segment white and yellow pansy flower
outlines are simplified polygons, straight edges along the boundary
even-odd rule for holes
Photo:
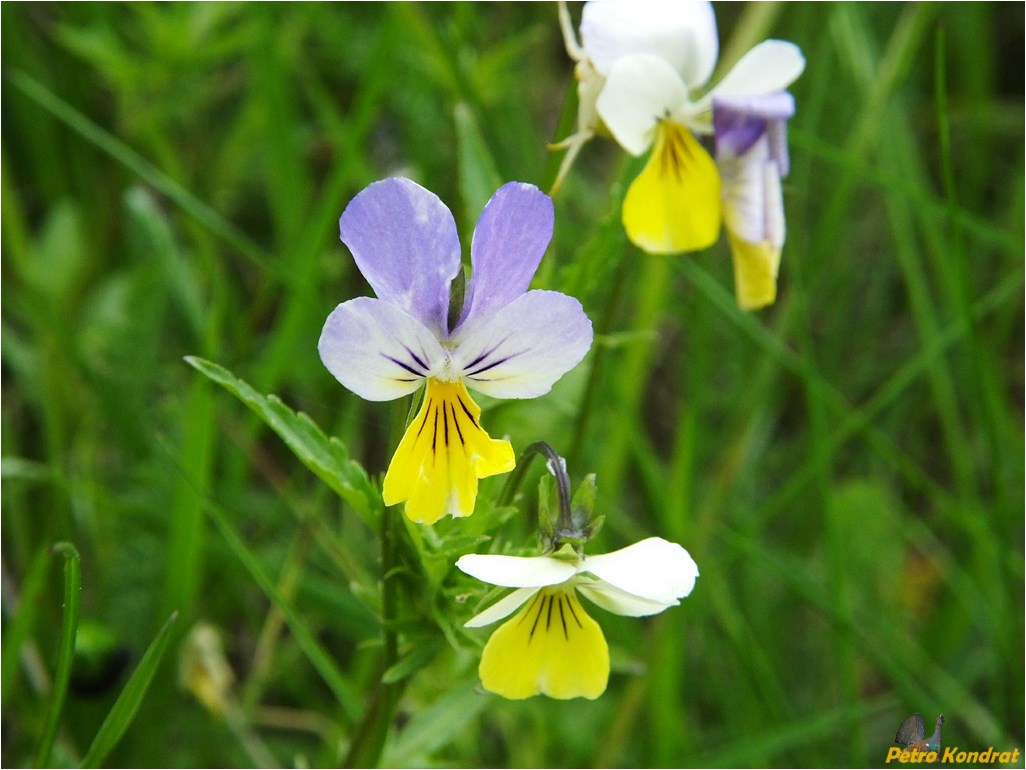
[[[692,591],[699,571],[689,553],[679,545],[654,536],[612,553],[592,556],[579,555],[568,545],[555,554],[532,557],[465,554],[455,565],[464,572],[490,584],[517,589],[464,624],[469,628],[489,625],[516,613],[493,633],[483,651],[478,671],[484,688],[508,699],[522,699],[541,694],[557,699],[596,698],[606,690],[609,673],[609,651],[600,626],[586,613],[578,594],[611,613],[633,617],[653,615],[675,605]]]
[[[702,250],[718,240],[721,220],[726,223],[736,266],[740,266],[738,302],[749,309],[773,302],[776,272],[784,233],[779,179],[786,175],[786,141],[781,154],[774,136],[782,139],[785,120],[793,114],[793,100],[784,90],[804,71],[804,58],[796,45],[781,40],[766,40],[747,53],[716,86],[705,89],[719,54],[715,19],[710,3],[586,2],[582,15],[580,47],[572,38],[564,9],[562,20],[568,48],[577,65],[581,106],[578,132],[561,145],[570,147],[563,164],[602,125],[626,151],[637,157],[651,151],[645,167],[627,191],[621,216],[629,239],[648,253],[666,254]],[[746,127],[745,142],[737,141],[737,127],[732,125],[722,150],[720,127],[740,115]],[[715,161],[698,138],[707,136],[715,146]],[[790,110],[779,110],[785,100]]]

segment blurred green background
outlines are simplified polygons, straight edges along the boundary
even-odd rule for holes
[[[426,593],[443,620],[401,630],[402,653],[416,652],[382,762],[396,766],[878,766],[907,714],[945,715],[944,743],[968,750],[1023,746],[1023,26],[1021,3],[716,5],[724,66],[766,36],[794,40],[808,57],[791,126],[792,172],[785,184],[788,231],[776,306],[748,316],[735,307],[727,239],[705,254],[649,258],[626,243],[618,217],[625,185],[641,166],[607,139],[590,142],[556,198],[556,235],[534,284],[579,296],[597,328],[596,345],[584,364],[535,402],[484,402],[491,435],[509,434],[517,450],[540,438],[568,456],[571,476],[598,473],[601,552],[656,534],[688,547],[703,575],[683,606],[641,621],[593,610],[611,645],[614,672],[600,700],[508,702],[479,691],[474,666],[487,633],[461,631],[479,587],[440,561]],[[390,406],[364,402],[341,387],[320,364],[315,345],[325,317],[338,302],[370,292],[338,237],[337,216],[369,182],[398,173],[414,178],[450,204],[466,245],[483,202],[503,180],[550,184],[560,157],[544,146],[570,132],[574,107],[572,64],[563,50],[554,4],[2,4],[2,341],[3,765],[28,765],[44,732],[58,653],[65,582],[52,543],[70,540],[81,554],[81,611],[72,680],[50,763],[77,767],[132,670],[173,610],[180,612],[142,705],[105,764],[116,766],[336,766],[345,756],[380,671],[377,536],[241,404],[182,361],[202,355],[313,418],[374,475],[388,464]],[[494,525],[502,542],[530,546],[531,495],[516,520],[486,510],[503,481],[487,480],[470,532]]]

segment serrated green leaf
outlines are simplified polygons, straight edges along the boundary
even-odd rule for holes
[[[163,656],[170,637],[169,632],[179,613],[173,612],[151,643],[99,729],[81,765],[85,768],[94,768],[100,766],[108,754],[118,742],[134,718]]]
[[[383,506],[380,495],[360,464],[350,459],[344,445],[335,438],[328,438],[316,423],[306,414],[295,412],[275,395],[262,396],[254,388],[219,365],[198,357],[186,356],[185,361],[213,381],[225,388],[253,410],[286,444],[298,459],[334,490],[371,526],[380,515]]]

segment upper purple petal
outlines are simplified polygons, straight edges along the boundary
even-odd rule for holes
[[[747,152],[766,131],[769,123],[781,124],[793,115],[795,110],[794,99],[789,93],[782,91],[753,97],[730,96],[726,97],[713,97],[713,118],[717,156],[739,156]]]
[[[450,211],[437,196],[409,179],[396,177],[372,183],[351,200],[339,220],[341,240],[349,247],[359,268],[379,299],[404,309],[441,337],[447,333],[450,283],[460,267],[460,245],[454,220]]]
[[[477,317],[494,313],[525,292],[552,237],[554,214],[551,198],[533,185],[511,181],[499,188],[486,205],[476,225],[471,248],[472,273],[461,318],[461,324],[472,316]]]

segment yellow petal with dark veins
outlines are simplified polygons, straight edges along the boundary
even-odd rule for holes
[[[595,699],[605,691],[610,668],[608,648],[600,627],[584,610],[573,588],[550,587],[541,589],[527,605],[495,631],[485,646],[479,666],[479,672],[484,688],[508,699],[522,699],[540,694],[559,699],[584,698]]]
[[[664,119],[659,125],[653,149],[645,168],[629,187],[623,206],[622,216],[626,232],[631,241],[648,253],[665,254],[702,250],[710,246],[718,239],[721,219],[720,179],[716,164],[687,128]]]
[[[386,506],[405,501],[405,513],[412,521],[431,524],[448,514],[459,517],[473,514],[479,478],[511,471],[516,463],[509,441],[492,439],[480,426],[480,410],[461,381],[451,382],[429,379],[421,408],[409,426],[392,459],[384,480],[383,496]]]

